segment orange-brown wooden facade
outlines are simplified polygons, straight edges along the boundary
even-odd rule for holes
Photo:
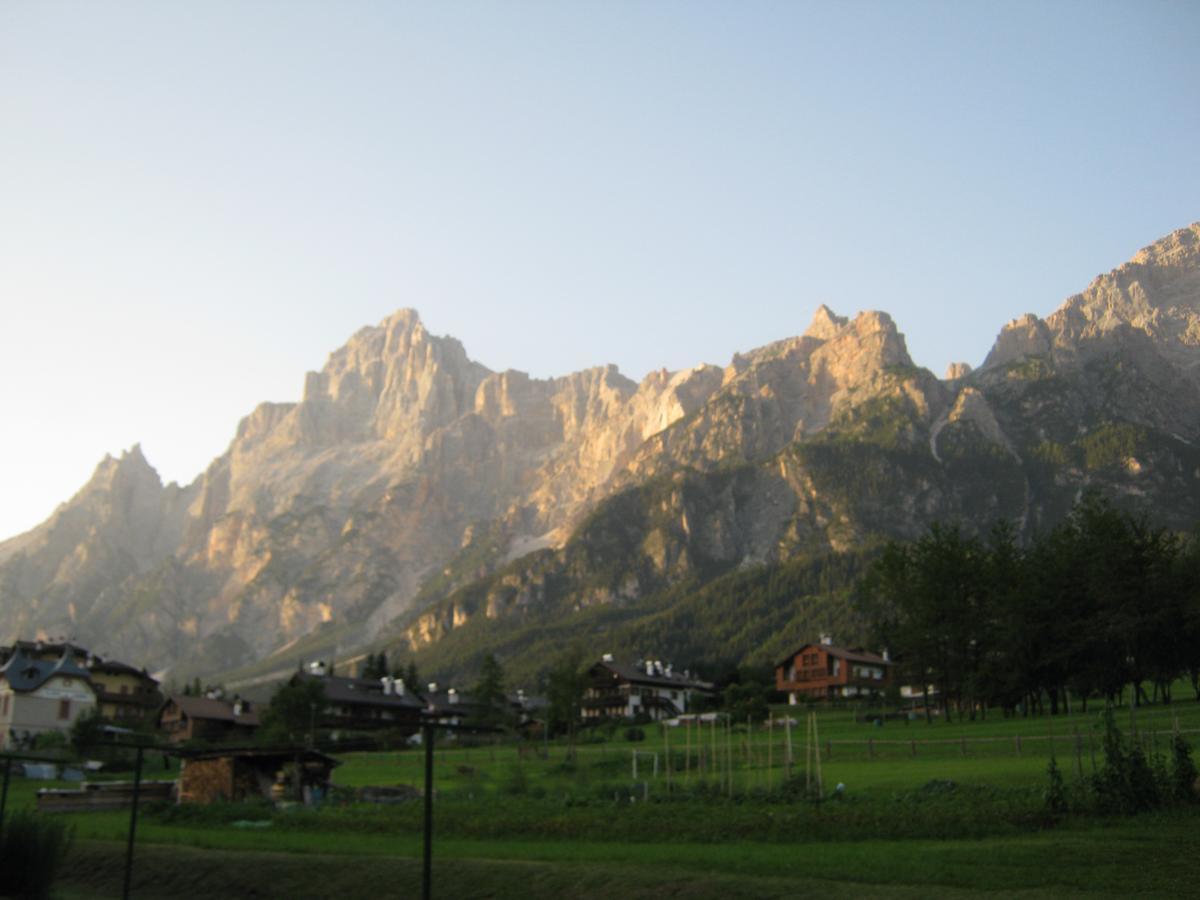
[[[879,655],[858,649],[848,649],[815,643],[806,645],[776,666],[776,690],[789,693],[794,699],[818,699],[866,696],[882,692],[891,683],[890,662]]]

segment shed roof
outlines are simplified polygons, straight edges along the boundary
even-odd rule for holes
[[[226,758],[261,761],[292,762],[299,756],[303,762],[318,762],[326,764],[331,768],[341,765],[341,761],[320,751],[309,749],[247,748],[227,748],[217,749],[199,750],[182,754],[184,760],[208,760]]]

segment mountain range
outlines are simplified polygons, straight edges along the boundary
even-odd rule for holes
[[[242,420],[228,449],[190,485],[163,484],[138,447],[101,462],[89,482],[40,526],[0,544],[0,638],[61,637],[183,677],[220,674],[231,683],[269,677],[317,655],[347,659],[373,648],[419,661],[423,671],[463,677],[490,651],[530,679],[568,647],[728,663],[767,661],[822,628],[851,635],[861,628],[846,597],[850,583],[883,540],[918,537],[934,521],[953,521],[976,533],[1006,519],[1025,538],[1058,522],[1085,489],[1096,488],[1174,528],[1193,527],[1200,484],[1200,222],[1164,237],[1068,299],[1046,320],[1028,314],[1005,325],[979,370],[957,363],[941,378],[914,364],[890,316],[874,310],[843,318],[822,305],[805,333],[735,356],[728,365],[654,372],[635,383],[609,365],[543,381],[517,371],[494,372],[470,359],[460,342],[428,333],[414,310],[402,310],[351,337],[318,372],[308,373],[300,403],[262,404]]]

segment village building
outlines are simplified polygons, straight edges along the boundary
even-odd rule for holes
[[[395,729],[414,731],[419,728],[423,711],[427,705],[424,698],[410,689],[402,679],[388,676],[378,679],[351,678],[327,674],[323,663],[313,663],[307,671],[296,672],[290,683],[317,682],[323,687],[328,705],[314,725],[318,728],[343,732]]]
[[[31,660],[56,662],[65,656],[70,656],[74,663],[88,671],[96,699],[96,713],[110,722],[126,727],[145,722],[152,722],[163,701],[158,682],[146,671],[116,660],[105,659],[76,644],[64,641],[18,641],[10,646],[0,648],[0,666],[17,653]]]
[[[182,758],[177,799],[181,803],[209,804],[219,802],[238,802],[251,799],[294,800],[317,804],[328,794],[331,772],[340,762],[315,750],[284,751],[267,749],[248,748],[205,751],[188,754]]]
[[[90,674],[97,699],[99,714],[110,722],[127,727],[143,723],[152,723],[164,701],[158,682],[143,669],[139,669],[121,662],[89,656],[84,664]]]
[[[633,718],[644,716],[654,720],[670,719],[689,711],[697,698],[714,696],[713,686],[692,676],[690,672],[676,672],[671,665],[655,660],[643,660],[631,665],[615,661],[611,654],[606,654],[588,670],[582,708],[585,721],[606,718]]]
[[[0,749],[9,750],[30,745],[38,735],[50,732],[69,733],[77,718],[96,709],[96,695],[89,672],[76,662],[75,655],[68,645],[57,658],[35,658],[24,653],[19,647],[11,648],[0,671]]]
[[[891,662],[885,653],[881,655],[859,648],[844,648],[833,645],[831,637],[822,636],[820,642],[805,644],[777,664],[775,669],[777,690],[787,693],[791,704],[804,701],[867,697],[876,697],[891,685]]]
[[[467,721],[477,719],[484,710],[471,696],[452,687],[442,688],[436,683],[429,683],[423,695],[425,702],[425,714],[447,725],[460,725]]]
[[[215,743],[242,741],[252,738],[260,723],[258,711],[249,701],[236,697],[231,700],[225,698],[217,691],[205,696],[170,695],[157,714],[156,725],[169,743],[180,744],[192,741]]]

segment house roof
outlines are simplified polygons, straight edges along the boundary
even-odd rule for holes
[[[30,641],[17,639],[11,646],[0,650],[0,654],[11,655],[22,653],[27,656],[52,656],[56,658],[61,657],[65,652],[70,651],[77,655],[82,656],[86,655],[86,651],[68,642],[56,641]]]
[[[648,674],[645,667],[614,661],[601,660],[594,665],[591,671],[595,672],[597,668],[609,670],[615,678],[632,683],[703,691],[713,691],[713,684],[673,671],[668,675],[664,669],[662,673]]]
[[[182,713],[192,719],[223,721],[249,727],[257,727],[260,723],[257,711],[252,708],[244,708],[241,715],[235,715],[233,701],[202,696],[170,695],[166,704],[174,703]]]
[[[810,642],[798,648],[782,660],[776,663],[776,667],[787,665],[799,654],[810,648],[816,648],[825,652],[829,655],[849,661],[881,666],[893,666],[893,662],[885,659],[880,655],[867,651],[862,648],[844,648],[827,644]]]
[[[381,681],[377,680],[313,674],[302,672],[294,676],[302,680],[319,682],[324,688],[326,697],[331,703],[368,706],[378,708],[422,710],[426,704],[421,696],[406,688],[404,694],[384,694]]]
[[[426,691],[423,696],[426,702],[426,709],[430,712],[437,714],[456,714],[464,716],[477,712],[481,709],[480,705],[470,693],[451,688],[434,692]]]
[[[15,692],[28,692],[38,689],[53,677],[76,677],[90,684],[91,680],[90,674],[76,663],[69,647],[58,660],[34,659],[26,656],[18,647],[0,670],[0,677],[7,681]]]
[[[105,674],[129,674],[159,684],[144,668],[139,668],[117,660],[103,658],[78,645],[68,642],[57,642],[16,640],[11,646],[0,646],[0,666],[10,658],[19,654],[28,659],[48,659],[57,660],[69,655],[76,663],[89,671]]]
[[[125,675],[130,675],[150,681],[157,685],[159,682],[151,676],[147,671],[116,660],[105,660],[98,657],[91,657],[87,664],[88,669],[93,672],[102,674]]]

